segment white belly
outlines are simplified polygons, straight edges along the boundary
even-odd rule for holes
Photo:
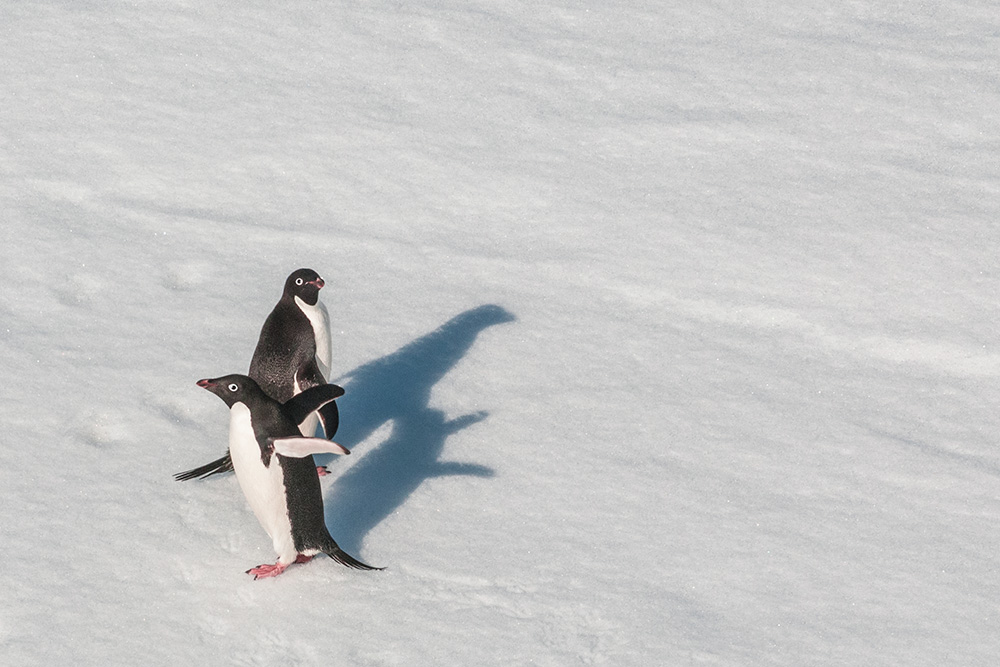
[[[296,296],[295,302],[309,320],[313,328],[316,345],[316,360],[324,379],[328,380],[332,361],[328,311],[320,300],[314,307],[309,305]]]
[[[296,552],[292,536],[282,471],[273,454],[269,468],[263,465],[260,449],[253,432],[249,409],[242,403],[236,403],[231,407],[230,420],[229,447],[235,473],[240,486],[251,508],[261,525],[271,538],[280,561],[286,563],[296,558]]]

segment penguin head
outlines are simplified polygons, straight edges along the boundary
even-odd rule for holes
[[[256,382],[247,376],[238,374],[232,374],[217,378],[198,380],[197,385],[208,390],[221,398],[230,408],[237,403],[248,404],[262,392]]]
[[[284,288],[284,295],[289,298],[298,297],[308,305],[313,306],[317,303],[320,289],[325,285],[324,281],[313,269],[303,268],[297,270],[290,274],[286,280]]]

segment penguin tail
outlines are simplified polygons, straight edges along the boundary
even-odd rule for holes
[[[341,549],[332,538],[324,546],[321,550],[331,558],[341,564],[351,568],[362,570],[384,570],[384,567],[376,567],[368,565],[356,559]]]
[[[174,474],[174,479],[178,481],[185,481],[197,478],[204,478],[213,475],[233,471],[233,464],[228,451],[227,454],[221,458],[199,467],[186,471]]]

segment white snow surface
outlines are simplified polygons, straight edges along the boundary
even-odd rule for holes
[[[1000,242],[1000,15],[995,2],[945,0],[936,3],[433,0],[349,2],[52,2],[8,2],[0,11],[0,217],[0,416],[4,432],[0,485],[0,661],[7,665],[994,665],[1000,652],[1000,365],[997,252]],[[247,369],[257,335],[289,272],[305,265],[321,273],[333,335],[333,381],[345,387],[338,438],[353,455],[321,458],[333,472],[322,480],[330,532],[348,552],[386,571],[356,572],[323,557],[256,582],[243,571],[275,557],[232,475],[179,484],[170,475],[221,456],[227,444],[228,409],[194,381]]]

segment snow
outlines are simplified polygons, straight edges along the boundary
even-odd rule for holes
[[[0,186],[4,239],[0,247],[0,418],[5,429],[1,488],[0,653],[5,664],[464,665],[991,665],[996,660],[1000,487],[996,250],[1000,241],[1000,17],[993,2],[955,0],[938,3],[457,2],[8,2],[0,30]],[[305,265],[321,273],[333,332],[333,380],[346,388],[338,441],[351,449],[322,480],[331,534],[352,554],[386,571],[357,573],[322,557],[257,583],[243,571],[274,556],[232,476],[177,484],[170,475],[218,457],[226,447],[228,410],[194,381],[247,369],[259,329],[289,272]]]

